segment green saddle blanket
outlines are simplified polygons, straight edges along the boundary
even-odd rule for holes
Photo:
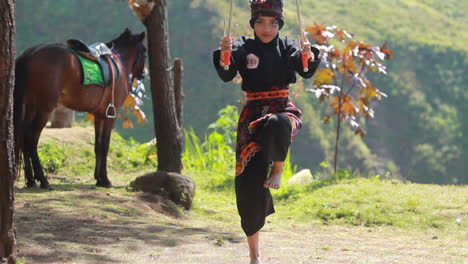
[[[100,64],[96,62],[86,58],[82,56],[72,49],[69,50],[74,53],[79,60],[81,64],[83,71],[83,85],[99,85],[105,87],[105,83],[102,70]]]

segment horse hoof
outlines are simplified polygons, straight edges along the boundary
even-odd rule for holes
[[[101,187],[107,188],[111,188],[112,186],[112,184],[108,181],[104,182],[98,181],[96,184],[96,186]]]
[[[43,183],[45,184],[41,183],[40,188],[43,189],[48,190],[52,190],[52,189],[49,183]]]
[[[35,181],[28,181],[26,184],[26,188],[33,188],[37,187],[37,185]]]

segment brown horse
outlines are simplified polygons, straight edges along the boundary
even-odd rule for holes
[[[146,49],[143,44],[145,33],[133,35],[127,28],[120,36],[106,44],[121,61],[118,71],[119,78],[114,82],[114,88],[95,85],[82,85],[83,73],[79,59],[63,44],[43,44],[27,49],[21,56],[17,58],[15,72],[16,78],[14,96],[14,114],[16,154],[17,160],[22,157],[27,187],[32,187],[36,185],[35,180],[40,181],[40,188],[50,188],[39,159],[37,148],[40,135],[47,122],[52,111],[60,104],[73,110],[88,112],[94,115],[96,165],[94,174],[97,186],[110,187],[111,183],[107,176],[106,160],[109,147],[110,137],[116,118],[110,118],[106,110],[112,101],[115,106],[114,111],[120,107],[129,93],[131,81],[135,78],[142,79],[145,65]],[[112,116],[118,114],[113,112]]]

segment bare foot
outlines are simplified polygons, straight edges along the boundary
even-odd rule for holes
[[[260,258],[258,257],[254,257],[256,258],[251,258],[251,260],[250,264],[261,264]]]
[[[270,174],[268,178],[264,183],[264,187],[266,188],[279,189],[280,187],[281,181],[281,177],[283,170],[284,166],[284,162],[274,162],[271,169]]]

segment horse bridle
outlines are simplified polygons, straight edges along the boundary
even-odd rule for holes
[[[118,54],[117,58],[118,57],[125,71],[125,74],[128,79],[129,77],[128,83],[129,87],[129,91],[132,93],[136,94],[140,91],[132,91],[131,88],[135,78],[140,81],[144,79],[145,77],[145,71],[143,70],[141,74],[139,76],[135,76],[134,77],[130,70],[130,72],[129,72],[125,65],[125,64],[117,49],[113,48],[112,47],[112,51],[116,54]],[[144,47],[141,41],[138,45],[138,53],[137,58],[133,64],[131,68],[132,71],[143,59],[144,61]],[[129,73],[128,75],[126,74]]]
[[[138,54],[137,58],[132,66],[132,71],[143,59],[144,61],[144,48],[142,43],[139,43],[138,46]],[[144,67],[140,75],[138,76],[133,76],[132,72],[131,74],[130,72],[130,87],[132,87],[133,83],[135,78],[140,81],[142,81],[145,77],[145,72]],[[130,91],[134,94],[138,94],[140,91],[139,87],[138,89],[134,91]]]

